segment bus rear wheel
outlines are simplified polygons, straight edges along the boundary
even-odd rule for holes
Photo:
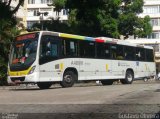
[[[51,82],[38,82],[37,84],[40,89],[49,89],[53,83]]]
[[[102,85],[112,85],[113,84],[113,80],[101,80]]]
[[[132,84],[134,77],[133,72],[129,70],[127,70],[126,73],[125,79],[122,79],[120,80],[122,84]]]
[[[77,75],[71,71],[66,71],[63,76],[63,79],[60,83],[60,85],[64,88],[68,87],[72,87],[74,84],[77,78]]]

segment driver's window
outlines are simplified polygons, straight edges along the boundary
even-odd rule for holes
[[[40,49],[40,64],[43,64],[54,60],[58,58],[58,53],[59,55],[58,50],[58,44],[59,42],[57,41],[57,37],[51,36],[45,35],[47,36],[43,36],[41,40]]]

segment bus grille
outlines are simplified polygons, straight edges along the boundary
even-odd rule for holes
[[[26,80],[25,79],[25,77],[12,77],[11,79],[13,82],[17,80],[22,81]]]

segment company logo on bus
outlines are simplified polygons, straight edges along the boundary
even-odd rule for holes
[[[15,39],[18,41],[28,39],[34,39],[35,38],[35,34],[27,34],[25,35],[19,36]]]
[[[139,62],[137,60],[136,65],[139,66]]]

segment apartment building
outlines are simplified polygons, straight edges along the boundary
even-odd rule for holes
[[[54,0],[27,0],[27,28],[31,28],[34,23],[40,23],[41,20],[45,20],[58,19],[59,17],[59,20],[63,21],[68,19],[67,10],[63,9],[60,13],[56,13],[58,12],[54,11],[54,7],[52,6],[48,6],[48,4],[52,4],[52,1]],[[46,16],[42,13],[47,13]]]
[[[153,30],[152,34],[151,34],[146,38],[151,39],[160,39],[160,0],[144,0],[143,13],[138,16],[143,17],[145,17],[143,16],[149,15],[151,19],[151,25],[153,26]]]
[[[58,12],[54,11],[54,7],[52,6],[48,6],[48,4],[52,4],[52,1],[54,0],[24,0],[24,2],[23,6],[20,6],[20,7],[16,14],[15,14],[17,18],[17,20],[21,23],[27,28],[31,28],[34,23],[40,23],[41,20],[45,20],[58,19],[59,17],[59,20],[63,21],[68,19],[68,15],[66,14],[68,14],[67,10],[63,9],[60,13],[56,13]],[[19,1],[20,0],[12,0],[11,5],[11,7],[15,8],[17,5]],[[10,0],[1,0],[4,2],[8,2]],[[47,15],[43,15],[43,13],[45,13],[46,11]],[[40,15],[37,13],[41,13]]]

